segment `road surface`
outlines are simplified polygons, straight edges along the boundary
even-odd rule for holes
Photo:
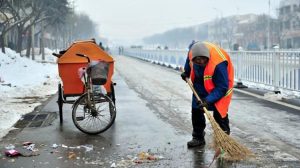
[[[104,133],[94,136],[87,135],[76,129],[71,119],[71,105],[64,105],[64,122],[61,127],[57,118],[58,108],[56,102],[57,96],[53,97],[31,115],[40,116],[46,114],[42,122],[33,122],[19,125],[20,128],[9,133],[0,143],[2,151],[11,144],[15,146],[17,150],[24,151],[22,144],[28,140],[35,144],[37,156],[10,158],[1,154],[0,167],[44,167],[48,168],[57,167],[63,168],[68,167],[187,167],[208,167],[212,161],[214,153],[210,146],[212,139],[212,130],[207,121],[206,135],[207,146],[201,148],[187,149],[186,142],[190,140],[192,131],[190,115],[191,105],[191,92],[186,83],[181,80],[180,73],[175,70],[128,57],[116,56],[116,68],[114,80],[117,84],[116,89],[116,97],[117,117],[113,126]],[[279,105],[235,90],[229,113],[230,122],[232,131],[232,137],[248,147],[255,153],[256,157],[248,160],[235,163],[217,160],[210,167],[300,167],[300,121],[300,114],[299,109]],[[149,153],[156,160],[148,160],[141,157]]]

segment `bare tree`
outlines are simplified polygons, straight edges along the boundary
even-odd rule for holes
[[[4,38],[7,32],[16,27],[18,33],[17,44],[17,52],[21,52],[22,48],[22,44],[24,40],[24,35],[28,35],[33,32],[31,32],[31,27],[40,23],[44,22],[42,26],[44,28],[57,21],[59,17],[64,18],[65,13],[69,12],[68,1],[66,0],[17,0],[13,1],[7,0],[0,0],[0,13],[4,20],[1,24],[1,34],[0,38],[2,51],[6,52],[4,48],[5,47]],[[27,37],[27,56],[29,56],[28,51],[31,46],[31,41],[30,43],[31,38]]]

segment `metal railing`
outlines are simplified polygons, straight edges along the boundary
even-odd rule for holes
[[[235,52],[228,52],[231,58],[234,65],[235,71],[235,78],[236,82],[244,83],[248,83],[261,84],[270,87],[269,89],[276,91],[279,91],[279,89],[283,89],[293,91],[300,93],[300,51],[237,51]],[[131,56],[156,63],[172,67],[177,68],[184,65],[186,60],[187,54],[187,50],[156,50],[134,49],[130,48],[124,50],[124,55]]]

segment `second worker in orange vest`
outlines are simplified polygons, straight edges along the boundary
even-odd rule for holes
[[[229,56],[224,50],[217,46],[211,43],[207,42],[197,42],[191,45],[185,65],[185,72],[180,75],[185,80],[188,76],[192,81],[195,89],[201,98],[203,102],[201,105],[193,94],[192,111],[193,139],[187,143],[188,147],[200,146],[205,144],[205,138],[204,140],[205,133],[204,128],[205,130],[206,125],[203,108],[202,109],[203,105],[213,112],[214,117],[216,121],[224,131],[228,134],[230,134],[229,119],[227,114],[229,105],[231,100],[234,80],[233,66],[231,60]]]

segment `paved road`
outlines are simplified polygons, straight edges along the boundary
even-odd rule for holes
[[[47,117],[39,127],[28,127],[13,131],[0,142],[0,147],[3,151],[11,143],[19,150],[25,151],[21,148],[23,142],[29,141],[33,142],[38,150],[38,156],[11,158],[0,156],[0,167],[49,167],[110,167],[115,164],[119,167],[207,167],[213,159],[213,152],[210,146],[212,132],[208,123],[206,140],[209,144],[202,148],[187,149],[186,143],[191,137],[190,105],[191,101],[191,93],[176,71],[131,58],[118,56],[116,60],[116,71],[114,79],[117,84],[116,88],[117,108],[117,117],[113,126],[102,134],[94,136],[85,135],[75,128],[71,119],[71,105],[64,105],[64,124],[60,127],[58,119],[51,120],[57,112],[56,96],[43,105],[36,114],[47,114]],[[230,110],[230,114],[233,137],[253,150],[258,156],[254,159],[237,163],[221,162],[217,161],[210,167],[296,167],[300,165],[299,142],[299,110],[287,108],[243,93],[235,92]],[[150,153],[159,159],[154,161],[144,160],[136,161],[142,152]],[[52,144],[59,144],[58,148],[52,148]]]

